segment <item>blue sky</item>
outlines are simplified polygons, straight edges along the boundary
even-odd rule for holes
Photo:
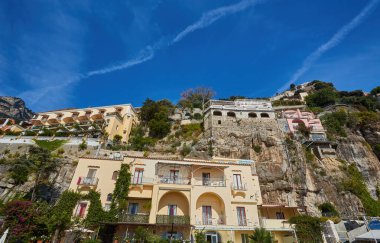
[[[126,0],[118,1],[88,0],[68,1],[46,0],[10,0],[0,2],[0,95],[20,96],[34,112],[69,107],[84,107],[128,103],[138,106],[147,98],[157,99],[168,98],[175,102],[179,99],[181,92],[191,87],[202,86],[212,87],[220,98],[237,94],[252,97],[268,97],[291,82],[300,83],[316,79],[332,82],[341,90],[363,89],[367,91],[380,84],[380,0],[265,0],[215,1],[193,0]]]

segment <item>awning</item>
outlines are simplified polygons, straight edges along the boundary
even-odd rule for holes
[[[380,240],[380,230],[372,230],[368,232],[361,235],[355,237],[355,240]]]

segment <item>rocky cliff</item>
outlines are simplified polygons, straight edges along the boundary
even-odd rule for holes
[[[334,154],[330,156],[319,157],[315,145],[311,143],[306,143],[290,137],[282,129],[281,119],[241,120],[229,117],[227,120],[223,120],[221,126],[214,122],[212,131],[207,131],[195,147],[196,151],[190,156],[199,156],[200,152],[207,153],[212,140],[212,150],[214,156],[245,159],[251,159],[255,161],[260,182],[261,191],[264,203],[273,204],[281,204],[293,206],[306,206],[309,213],[318,216],[322,215],[317,206],[325,202],[332,202],[343,217],[356,217],[364,213],[365,207],[359,197],[351,192],[350,188],[345,188],[344,184],[349,177],[347,170],[351,164],[358,169],[371,196],[376,200],[378,196],[376,192],[380,181],[380,163],[369,144],[379,143],[379,130],[377,125],[367,126],[363,131],[347,129],[347,136],[339,138],[332,143],[334,148],[330,149]]]
[[[0,96],[0,117],[5,118],[12,118],[16,120],[17,121],[25,120],[29,120],[34,114],[32,111],[25,106],[25,102],[21,99],[16,97],[3,96]]]

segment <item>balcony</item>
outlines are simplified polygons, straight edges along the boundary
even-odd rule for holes
[[[237,184],[231,183],[231,189],[234,191],[245,191],[247,190],[246,183],[235,185]]]
[[[173,216],[169,215],[157,215],[156,218],[156,224],[167,225],[173,224],[178,225],[190,225],[190,217],[188,216],[183,215],[181,216],[177,215]]]
[[[122,214],[119,219],[120,224],[121,223],[138,224],[148,224],[149,222],[149,214]]]
[[[110,112],[105,115],[108,116],[113,116],[117,117],[120,121],[123,121],[123,119],[120,113],[116,111],[117,112]]]
[[[190,185],[191,183],[191,179],[188,177],[166,176],[159,176],[158,179],[159,183],[168,184],[173,184],[186,185]]]
[[[224,218],[222,217],[211,218],[207,218],[197,217],[196,215],[196,224],[199,225],[208,225],[213,226],[224,225],[226,224]]]
[[[219,187],[224,187],[226,186],[225,179],[223,178],[210,178],[194,177],[194,185],[199,186]]]
[[[98,182],[98,178],[94,177],[79,177],[78,182],[77,180],[77,185],[82,186],[97,186]]]
[[[131,185],[142,185],[153,184],[154,180],[153,178],[144,177],[140,178],[142,177],[132,177],[131,180]]]
[[[270,219],[262,218],[261,221],[261,227],[262,227],[268,230],[276,230],[289,231],[293,230],[293,229],[286,219]]]

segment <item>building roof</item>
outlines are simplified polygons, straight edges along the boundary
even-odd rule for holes
[[[361,235],[355,237],[355,240],[380,240],[380,230],[372,230],[368,232]]]

